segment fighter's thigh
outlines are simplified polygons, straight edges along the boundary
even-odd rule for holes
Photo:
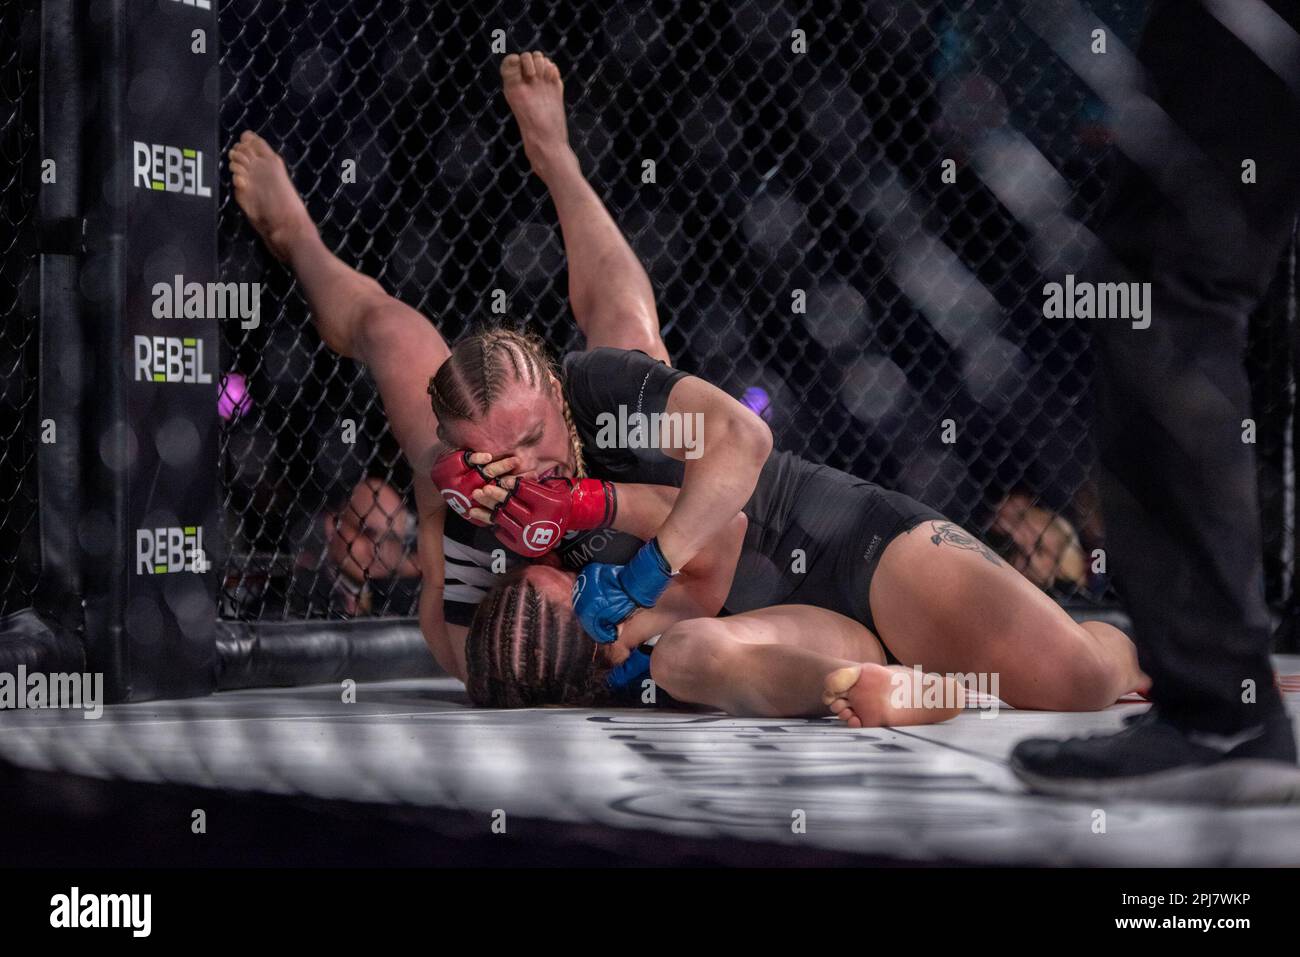
[[[885,651],[875,636],[860,622],[830,610],[808,605],[791,604],[768,607],[722,618],[689,620],[674,626],[683,637],[699,634],[749,644],[784,644],[842,659],[885,664]]]
[[[870,587],[871,609],[881,638],[903,665],[918,664],[930,671],[961,673],[974,671],[999,674],[1002,697],[1010,703],[1055,700],[1080,683],[1108,680],[1108,666],[1084,631],[1056,603],[975,538],[950,522],[928,521],[892,540],[882,557]]]
[[[415,310],[393,299],[385,299],[381,304],[367,311],[363,319],[357,358],[368,368],[378,387],[390,427],[412,467],[417,467],[426,459],[429,451],[437,443],[437,421],[433,414],[427,390],[430,378],[450,355],[450,350],[444,338],[430,321]]]

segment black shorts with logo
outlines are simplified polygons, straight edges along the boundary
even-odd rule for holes
[[[822,468],[799,487],[779,527],[766,527],[752,516],[733,586],[725,605],[730,614],[778,604],[806,604],[832,610],[861,622],[879,636],[869,601],[871,583],[882,554],[893,539],[924,522],[946,520],[941,513],[905,495],[853,477],[834,469]]]

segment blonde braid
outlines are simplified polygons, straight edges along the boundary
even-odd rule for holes
[[[562,393],[560,398],[564,420],[568,428],[571,446],[575,462],[575,477],[584,479],[587,475],[581,440],[578,431],[574,422],[569,404]]]

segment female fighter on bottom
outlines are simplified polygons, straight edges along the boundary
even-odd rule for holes
[[[420,518],[421,628],[439,664],[466,682],[474,701],[488,706],[596,702],[607,670],[652,635],[662,635],[648,665],[655,682],[676,698],[746,714],[798,715],[834,712],[851,724],[904,724],[944,719],[955,709],[895,708],[884,647],[904,666],[918,664],[932,672],[997,673],[1001,698],[1016,707],[1067,710],[1100,709],[1143,683],[1131,642],[1103,622],[1074,623],[1059,607],[972,537],[918,502],[773,449],[764,422],[712,385],[667,366],[649,279],[583,175],[567,140],[559,70],[538,53],[507,57],[502,67],[506,97],[521,129],[526,155],[555,203],[568,258],[571,306],[590,351],[569,356],[561,377],[532,340],[498,330],[464,339],[452,351],[429,322],[325,249],[277,154],[249,132],[229,155],[236,198],[272,252],[295,269],[326,345],[367,365],[377,381],[394,433],[412,464]],[[702,422],[703,447],[640,448],[608,435],[607,418],[657,412]],[[568,606],[568,581],[561,569],[535,566],[502,579],[490,570],[497,539],[530,556],[585,569],[574,594],[587,631],[607,645],[607,665],[597,666]],[[610,528],[648,541],[633,552]],[[483,451],[435,457],[440,446]],[[463,624],[485,596],[468,636]]]

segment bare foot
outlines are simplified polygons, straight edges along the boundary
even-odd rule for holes
[[[317,236],[316,228],[290,179],[282,158],[263,138],[250,131],[244,131],[228,155],[236,201],[268,248],[277,259],[287,262],[292,245],[304,235]]]
[[[525,152],[535,173],[544,180],[558,164],[576,160],[568,141],[562,82],[558,68],[551,60],[538,51],[506,55],[501,65],[504,94],[519,127]]]
[[[834,670],[826,679],[823,700],[834,714],[851,727],[903,726],[936,723],[956,716],[965,708],[965,688],[957,681],[937,674],[923,673],[918,680],[912,668],[866,663]]]

